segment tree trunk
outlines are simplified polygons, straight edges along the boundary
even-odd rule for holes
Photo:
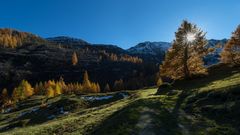
[[[184,74],[185,78],[189,78],[190,77],[189,72],[188,65],[187,61],[188,63],[188,46],[186,46],[184,50],[183,65],[184,63]]]

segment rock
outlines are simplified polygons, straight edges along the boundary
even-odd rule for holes
[[[164,84],[160,85],[158,89],[156,94],[158,95],[162,95],[167,93],[168,92],[172,90],[172,88],[171,84],[167,83],[162,83]]]

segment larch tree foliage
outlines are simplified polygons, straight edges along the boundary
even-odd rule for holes
[[[101,92],[101,88],[99,84],[100,83],[95,84],[97,85],[96,91],[98,92],[96,93],[100,93]]]
[[[62,94],[62,90],[60,84],[57,82],[55,86],[55,94],[54,95],[56,96]]]
[[[157,82],[156,83],[158,87],[162,85],[163,83],[162,79],[160,78],[162,77],[158,78]]]
[[[0,99],[3,103],[4,105],[8,100],[9,98],[7,89],[5,87],[2,91],[2,93],[0,97],[2,98]]]
[[[34,91],[30,83],[26,80],[22,80],[18,87],[14,88],[14,90],[12,96],[13,100],[15,101],[22,100],[31,96],[34,94]]]
[[[122,79],[118,80],[117,79],[114,83],[113,89],[116,91],[119,91],[124,89],[124,84]]]
[[[51,87],[53,86],[51,86],[47,88],[47,92],[46,95],[49,99],[50,98],[54,97],[54,93],[55,93],[53,88]]]
[[[109,84],[107,83],[104,89],[104,92],[110,92],[111,90]]]
[[[207,45],[207,40],[205,37],[205,33],[194,24],[188,22],[188,21],[184,20],[180,27],[179,27],[177,32],[175,32],[175,40],[173,40],[172,46],[168,51],[166,54],[165,59],[160,67],[160,76],[164,77],[168,77],[174,79],[190,78],[191,77],[195,75],[203,74],[207,74],[207,70],[204,66],[203,57],[208,54],[208,50],[205,46]]]
[[[22,86],[26,97],[29,97],[33,95],[34,93],[34,91],[31,85],[28,81],[24,80],[22,82]]]
[[[14,88],[12,95],[12,99],[15,103],[16,102],[20,100],[20,95],[21,97],[20,92],[17,88]]]
[[[74,67],[78,62],[78,58],[76,52],[74,52],[72,56],[72,63]]]
[[[83,89],[86,91],[90,91],[91,89],[91,83],[89,79],[88,72],[86,71],[84,72],[83,85]]]
[[[221,60],[223,63],[227,63],[235,65],[240,65],[240,25],[239,25],[236,30],[232,33],[232,37],[231,38],[227,43],[224,48],[221,54]]]

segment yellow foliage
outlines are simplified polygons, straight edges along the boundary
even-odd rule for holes
[[[231,38],[224,47],[224,48],[221,54],[221,60],[223,63],[227,63],[235,65],[240,65],[240,37],[239,39],[240,35],[240,24],[235,31],[235,32],[232,33],[232,37]]]
[[[20,98],[20,94],[17,88],[14,88],[12,95],[12,97],[13,101],[17,102]]]
[[[54,91],[52,87],[50,87],[52,86],[48,87],[47,92],[47,97],[49,98],[54,97]]]
[[[6,88],[5,87],[2,91],[1,97],[0,95],[2,102],[3,100],[3,104],[5,104],[8,100],[9,99],[8,92]]]
[[[162,79],[160,77],[157,81],[157,85],[158,87],[162,85],[163,83]]]
[[[62,91],[60,85],[57,83],[55,87],[55,94],[53,95],[58,95],[62,94]]]
[[[78,62],[78,58],[76,52],[74,52],[72,56],[72,64],[75,66]]]
[[[165,59],[160,67],[160,75],[163,77],[168,77],[174,79],[180,79],[187,78],[191,77],[195,75],[204,74],[207,72],[206,67],[204,67],[203,58],[205,55],[209,53],[209,51],[205,46],[207,43],[204,32],[195,25],[186,21],[183,21],[183,22],[176,33],[175,32],[175,37],[176,37],[173,42],[172,47],[168,50],[166,54]],[[189,34],[193,34],[195,35],[194,40],[189,41],[186,36]]]
[[[23,80],[22,83],[23,88],[25,96],[25,97],[29,97],[33,95],[34,93],[34,91],[30,83],[27,82],[29,81]]]

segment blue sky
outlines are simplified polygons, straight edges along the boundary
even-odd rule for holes
[[[213,38],[217,39],[228,38],[240,22],[240,0],[2,0],[0,7],[0,28],[12,28],[37,34],[43,37],[50,37],[63,35],[75,37],[83,39],[91,43],[101,43],[114,44],[124,48],[128,48],[135,45],[140,42],[147,41],[164,41],[171,42],[174,37],[174,33],[184,18],[196,24],[207,32],[207,38]]]

